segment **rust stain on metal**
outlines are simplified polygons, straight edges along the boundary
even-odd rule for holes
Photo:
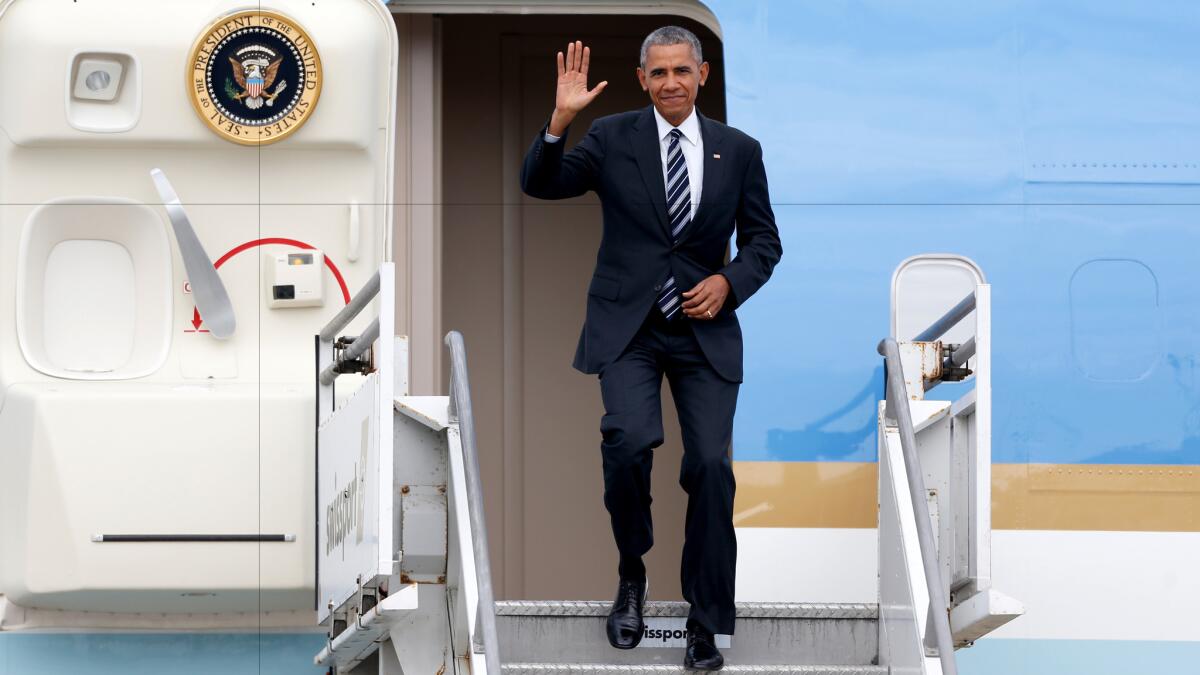
[[[941,379],[943,364],[942,355],[944,348],[941,341],[932,341],[930,342],[915,342],[921,349],[922,368],[921,368],[924,381],[936,381]]]
[[[446,669],[446,665],[447,664],[443,663],[437,672],[436,675],[444,675]]]
[[[404,484],[401,488],[401,493],[404,494],[408,494],[410,491],[410,486]]]

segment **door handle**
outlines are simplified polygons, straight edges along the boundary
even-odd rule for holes
[[[196,306],[211,335],[220,339],[233,337],[236,327],[236,321],[229,295],[212,262],[202,245],[175,190],[161,169],[153,168],[150,173],[170,220],[192,290]]]

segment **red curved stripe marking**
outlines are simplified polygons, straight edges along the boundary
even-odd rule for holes
[[[315,250],[314,246],[298,240],[283,238],[265,238],[246,242],[233,248],[218,259],[214,264],[214,268],[219,269],[226,261],[240,253],[253,248],[265,245],[286,245],[308,250]],[[351,297],[346,283],[340,271],[336,265],[328,256],[324,256],[324,261],[340,287],[345,304],[349,304]]]

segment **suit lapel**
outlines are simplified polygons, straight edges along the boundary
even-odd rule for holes
[[[651,107],[647,106],[636,123],[632,140],[634,146],[633,151],[643,180],[650,196],[651,203],[663,232],[670,238],[669,222],[667,217],[665,188],[659,138],[657,134],[657,127]]]
[[[724,160],[720,160],[723,135],[713,123],[696,111],[703,141],[703,187],[701,193],[701,200],[691,222],[680,235],[680,244],[684,241],[695,231],[704,225],[709,214],[713,209],[713,204],[721,193],[724,174]]]

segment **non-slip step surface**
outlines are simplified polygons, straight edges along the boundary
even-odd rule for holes
[[[841,603],[787,603],[744,602],[736,604],[737,618],[856,619],[876,620],[878,615],[878,606],[873,604]],[[496,612],[498,616],[537,616],[554,617],[607,616],[612,602],[602,601],[497,601]],[[648,601],[644,610],[644,616],[687,617],[689,607],[686,602],[662,601]]]
[[[588,674],[639,675],[656,675],[679,674],[695,675],[701,671],[687,670],[681,665],[653,665],[647,666],[603,664],[569,664],[514,663],[502,665],[504,675],[584,675]],[[736,665],[727,663],[719,672],[734,675],[750,674],[759,675],[887,675],[888,668],[879,666],[830,666],[816,665],[798,666],[776,665]]]
[[[859,604],[769,603],[738,603],[736,629],[729,646],[721,649],[729,664],[741,667],[820,666],[867,666],[874,663],[878,654],[878,606]],[[650,634],[636,650],[617,650],[607,643],[605,622],[611,603],[600,601],[505,601],[496,603],[502,662],[576,667],[580,664],[604,664],[608,667],[634,667],[653,669],[682,667],[683,646],[653,646],[660,636]],[[650,631],[664,628],[681,633],[688,608],[686,602],[648,602],[644,613]]]

